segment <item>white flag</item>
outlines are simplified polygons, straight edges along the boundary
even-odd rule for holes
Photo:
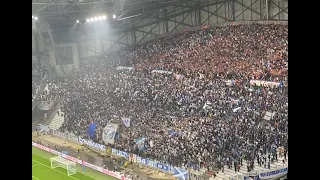
[[[102,138],[105,144],[114,144],[114,140],[116,133],[118,124],[108,123],[110,124],[107,124],[103,131]]]
[[[126,127],[130,127],[130,122],[131,122],[130,118],[121,118],[123,122]]]
[[[273,112],[269,112],[267,111],[263,118],[264,120],[268,120],[268,121],[273,119],[274,115],[275,117],[275,112],[271,113]]]
[[[50,128],[49,127],[42,124],[39,124],[37,128],[40,134],[41,133],[49,133],[50,132]]]
[[[47,83],[43,91],[46,91],[48,94],[50,92],[48,86],[48,85]]]
[[[236,107],[238,108],[233,109],[233,112],[236,112],[242,108],[240,107]]]

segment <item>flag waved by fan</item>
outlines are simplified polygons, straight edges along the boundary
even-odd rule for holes
[[[103,142],[106,144],[114,144],[114,140],[117,130],[118,124],[108,123],[110,124],[107,124],[103,131],[102,138]]]
[[[130,127],[131,119],[129,118],[121,118],[123,122],[126,127]]]
[[[174,168],[174,175],[172,176],[179,178],[180,179],[184,179],[182,180],[188,179],[189,175],[189,172],[186,170],[175,167]]]
[[[141,138],[138,138],[134,140],[138,147],[139,151],[144,151],[142,152],[146,151],[145,144],[144,145],[145,139],[144,137],[139,137]]]
[[[91,140],[92,139],[95,137],[96,126],[94,122],[92,121],[88,126],[88,134]]]

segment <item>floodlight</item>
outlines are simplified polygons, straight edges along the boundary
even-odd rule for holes
[[[76,20],[76,23],[79,23],[79,20]]]
[[[99,15],[98,20],[102,20],[102,17],[100,16]]]
[[[88,19],[85,21],[90,22],[90,19]]]
[[[98,17],[94,17],[94,20],[97,21],[98,19]]]
[[[35,16],[32,16],[32,20],[34,17]]]
[[[94,18],[89,19],[91,20],[92,23],[94,20]]]
[[[113,19],[117,18],[116,17],[115,13],[114,15],[113,13]]]
[[[105,14],[104,16],[103,14],[102,19],[105,20],[106,18]]]
[[[37,18],[39,17],[34,17],[35,20],[39,19]]]

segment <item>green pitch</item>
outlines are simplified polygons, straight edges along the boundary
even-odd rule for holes
[[[50,153],[37,148],[32,146],[32,180],[117,180],[117,179],[94,170],[85,167],[84,173],[82,173],[82,169],[81,165],[77,164],[77,173],[73,175],[69,176],[67,174],[67,170],[62,168],[59,168],[51,169],[50,164],[50,159],[51,157],[55,157],[56,155]]]

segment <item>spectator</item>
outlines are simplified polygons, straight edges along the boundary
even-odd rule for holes
[[[75,72],[69,77],[51,80],[48,84],[49,91],[43,92],[37,99],[44,101],[59,99],[62,104],[61,112],[66,120],[59,130],[87,138],[88,122],[94,120],[97,126],[96,135],[97,142],[103,143],[101,139],[102,131],[106,124],[111,122],[119,124],[114,147],[132,153],[138,153],[137,147],[133,140],[142,136],[146,138],[146,151],[144,156],[162,161],[175,166],[187,165],[195,167],[201,162],[206,162],[206,166],[213,166],[226,163],[229,167],[233,164],[236,172],[238,163],[242,164],[242,158],[252,164],[250,170],[254,168],[253,163],[257,156],[264,157],[261,161],[266,167],[266,155],[270,154],[269,149],[287,146],[288,105],[287,86],[269,87],[250,83],[251,79],[285,83],[287,79],[288,55],[287,26],[279,25],[266,25],[252,24],[183,32],[171,35],[140,45],[134,49],[125,49],[124,51],[108,55],[106,59],[81,62],[81,71]],[[275,112],[272,122],[263,126],[262,120],[266,112]],[[131,127],[127,128],[122,124],[121,117],[131,117]],[[114,70],[117,65],[133,66],[135,70]],[[153,73],[153,69],[168,71],[173,73]],[[153,146],[149,145],[152,140]]]
[[[32,60],[32,98],[33,100],[38,90],[40,85],[47,73],[45,66],[44,66],[39,62]]]

